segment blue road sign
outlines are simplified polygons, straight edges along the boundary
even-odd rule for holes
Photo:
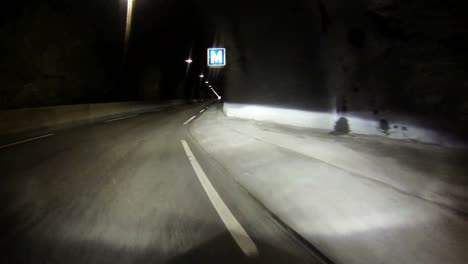
[[[208,66],[211,67],[224,67],[226,64],[226,49],[224,48],[209,48],[208,51]]]

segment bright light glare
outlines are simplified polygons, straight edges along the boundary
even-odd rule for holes
[[[129,42],[131,31],[132,20],[133,6],[134,0],[128,0],[127,3],[127,16],[126,23],[125,40],[125,44],[124,51],[125,55],[124,55],[125,57],[128,51],[129,43]]]
[[[205,84],[208,84],[210,82],[206,81],[205,80]]]
[[[186,61],[185,59],[185,62],[189,63],[189,64],[193,62],[194,61],[190,58],[189,57]]]
[[[203,78],[205,76],[202,74],[198,76],[201,78]]]

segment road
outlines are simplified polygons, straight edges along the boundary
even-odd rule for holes
[[[0,217],[1,231],[0,246],[2,263],[320,263],[298,240],[272,219],[270,215],[227,175],[224,170],[205,153],[190,136],[189,128],[207,105],[198,104],[185,106],[58,131],[53,134],[31,140],[25,139],[3,145],[0,149],[1,184],[0,189],[1,200]]]

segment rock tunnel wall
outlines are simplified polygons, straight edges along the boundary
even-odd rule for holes
[[[119,99],[116,88],[119,82],[114,76],[118,74],[121,55],[120,35],[121,25],[119,17],[121,8],[119,1],[109,1],[105,0],[93,1],[27,1],[5,1],[2,8],[3,13],[0,19],[0,48],[3,54],[0,61],[0,108],[4,109],[50,105],[105,101]]]
[[[319,0],[309,1],[293,0],[288,2],[260,1],[237,1],[226,4],[223,23],[219,23],[220,38],[229,51],[224,93],[226,102],[234,103],[262,105],[319,112],[336,112],[343,115],[362,112],[364,116],[374,115],[375,120],[393,115],[411,116],[442,129],[456,130],[463,135],[468,118],[468,84],[465,73],[468,68],[468,55],[466,47],[468,43],[467,22],[462,11],[464,5],[457,1],[434,1],[363,0],[357,1],[331,0]]]
[[[190,13],[198,13],[185,4],[186,0],[176,1],[159,1],[135,0],[133,25],[127,60],[123,60],[126,10],[126,0],[51,0],[47,1],[26,0],[22,1],[8,1],[3,4],[2,10],[8,10],[0,18],[0,49],[4,52],[0,57],[0,110],[33,107],[138,100],[162,101],[170,99],[192,99],[204,96],[194,92],[200,87],[183,84],[185,69],[184,60],[192,40],[183,36],[192,36],[192,27],[203,28],[192,22],[193,18],[186,18]]]

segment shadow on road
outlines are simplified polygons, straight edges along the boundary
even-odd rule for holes
[[[2,251],[0,259],[0,263],[45,263],[49,264],[56,263],[80,264],[85,263],[167,263],[171,264],[200,263],[224,263],[228,264],[249,263],[269,264],[276,263],[328,263],[314,261],[312,256],[305,252],[301,257],[280,247],[285,245],[272,245],[266,241],[259,240],[254,237],[254,241],[259,251],[259,255],[255,257],[248,257],[244,255],[227,230],[196,246],[186,246],[191,244],[195,245],[205,238],[195,239],[190,233],[164,234],[165,230],[160,230],[163,238],[154,237],[154,240],[145,247],[129,245],[128,241],[112,241],[111,242],[98,239],[93,240],[76,237],[71,237],[66,234],[54,233],[53,227],[49,226],[41,230],[36,229],[36,225],[45,226],[40,223],[22,223],[25,219],[10,217],[8,221],[2,221],[2,229],[19,230],[6,236],[2,236],[0,244]],[[175,221],[184,223],[179,227],[183,230],[189,230],[194,227],[207,224],[191,219],[181,219],[176,216]],[[213,230],[219,230],[219,226],[213,223]],[[154,228],[158,230],[158,223],[154,223]],[[138,232],[138,227],[132,226],[131,228]],[[106,235],[104,229],[102,236]],[[84,233],[82,237],[88,237]],[[169,245],[178,244],[173,247]],[[90,226],[90,231],[94,228]],[[208,237],[213,234],[207,234]]]

